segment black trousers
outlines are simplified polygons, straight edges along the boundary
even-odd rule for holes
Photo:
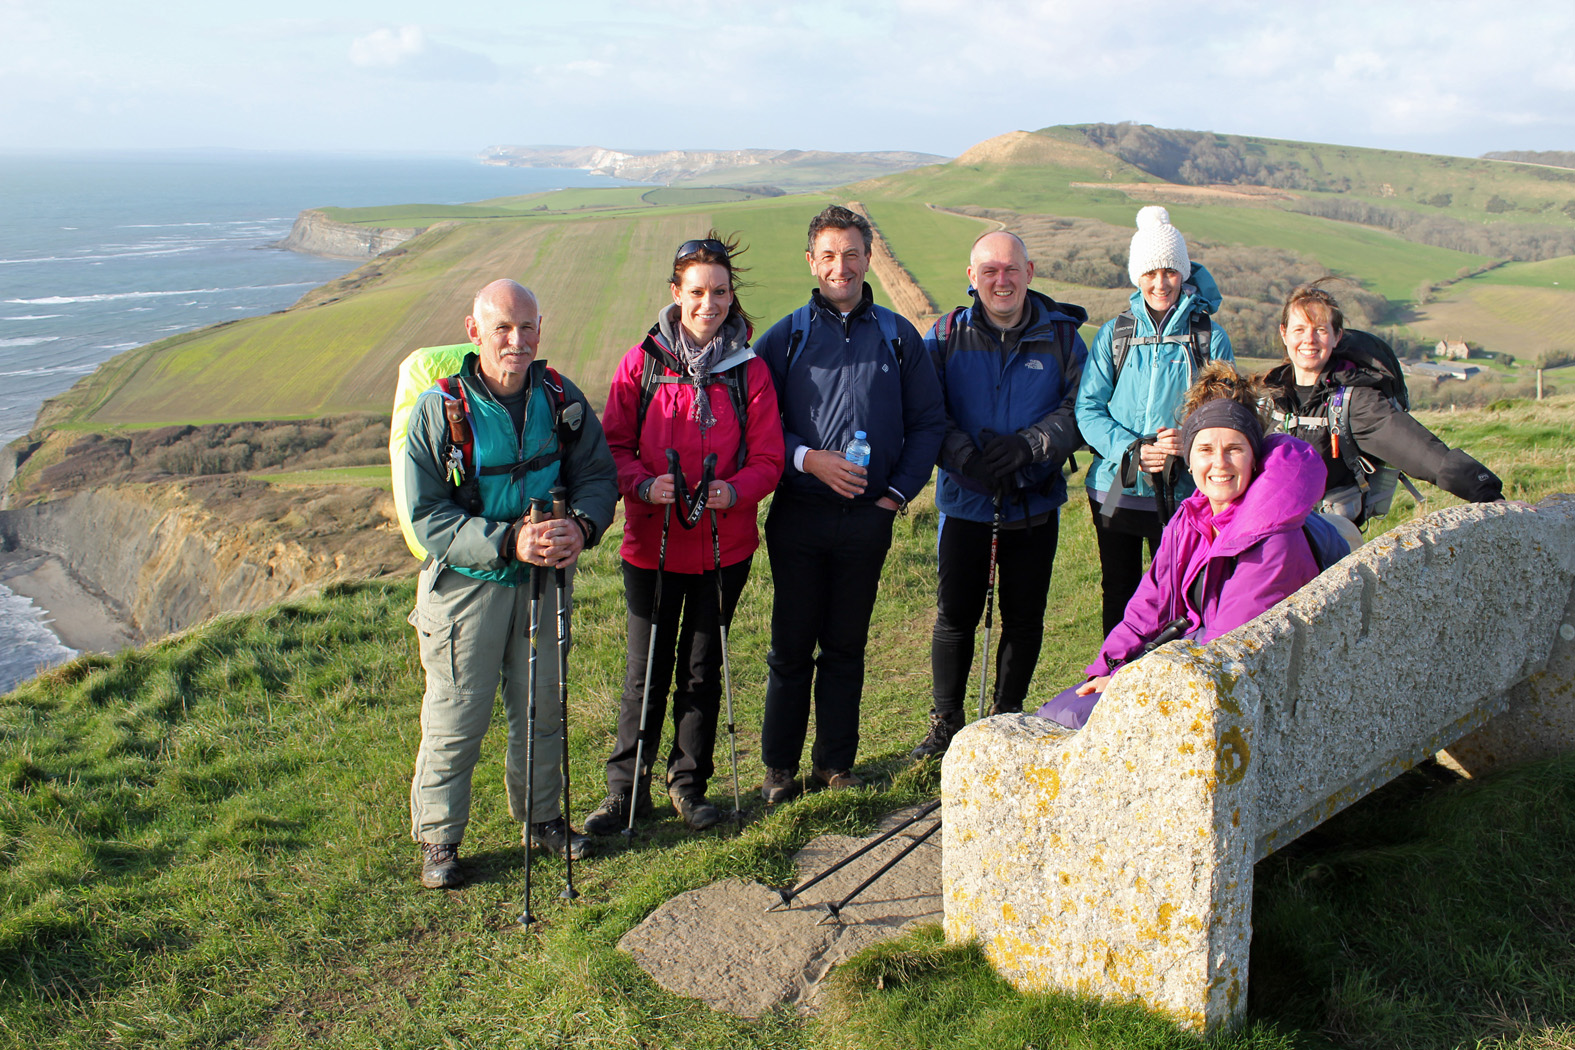
[[[816,741],[811,754],[813,766],[833,770],[851,769],[857,754],[865,650],[882,567],[890,546],[894,513],[869,503],[838,503],[798,498],[779,492],[773,501],[765,527],[775,591],[762,736],[762,758],[765,766],[797,772],[807,732],[812,692],[816,719]]]
[[[1147,540],[1150,558],[1156,553],[1163,532],[1158,512],[1123,508],[1117,510],[1109,524],[1101,517],[1098,503],[1090,499],[1102,574],[1102,608],[1103,632],[1106,637],[1123,619],[1126,607],[1141,581],[1144,572],[1142,550],[1143,543]]]
[[[703,793],[714,771],[713,752],[722,691],[722,659],[716,572],[685,574],[663,572],[660,607],[655,610],[656,637],[639,788],[645,791],[660,742],[670,686],[672,690],[673,741],[667,760],[667,785],[687,793]],[[631,793],[635,786],[635,769],[657,572],[622,563],[628,611],[628,643],[626,674],[613,752],[606,766],[609,794]],[[724,602],[720,623],[729,626],[749,572],[752,558],[721,569]]]
[[[987,588],[992,525],[948,516],[943,519],[938,540],[938,613],[932,636],[933,712],[952,715],[963,710],[974,649],[974,632],[984,611]],[[1020,706],[1027,693],[1041,648],[1045,608],[1059,533],[1059,515],[1052,515],[1040,525],[999,531],[996,592],[999,606],[999,637],[992,694],[995,703]]]

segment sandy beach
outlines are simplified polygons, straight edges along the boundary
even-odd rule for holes
[[[47,613],[52,620],[50,627],[66,646],[84,652],[112,653],[141,643],[140,633],[119,614],[109,602],[71,574],[62,561],[53,555],[35,551],[19,550],[0,553],[0,582],[17,594],[27,598]]]

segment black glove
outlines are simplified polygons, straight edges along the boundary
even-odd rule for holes
[[[986,462],[986,458],[983,452],[977,449],[970,449],[967,455],[959,465],[959,472],[965,477],[987,488],[992,488],[994,484],[994,476]]]
[[[1033,451],[1028,439],[1016,433],[998,435],[990,439],[983,449],[982,456],[996,483],[1001,484],[1009,482],[1018,470],[1030,464],[1033,458]]]

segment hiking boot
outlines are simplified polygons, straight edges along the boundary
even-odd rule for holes
[[[421,884],[427,889],[447,889],[458,888],[464,884],[465,878],[459,864],[457,843],[450,844],[421,843],[422,864],[421,869]]]
[[[931,711],[930,723],[927,735],[910,753],[911,758],[918,759],[942,755],[946,752],[953,736],[962,728],[964,723],[962,713],[943,714]]]
[[[629,813],[630,795],[622,793],[614,793],[608,795],[599,806],[586,817],[583,826],[586,833],[599,836],[610,835],[625,830],[630,826]],[[635,802],[634,815],[637,819],[649,817],[653,811],[653,806],[648,792],[642,792]]]
[[[761,795],[768,804],[776,804],[792,798],[800,792],[800,786],[796,777],[796,771],[767,767],[761,791]]]
[[[589,840],[586,836],[574,831],[563,816],[550,820],[527,825],[526,831],[535,847],[558,856],[564,856],[566,848],[572,852],[573,859],[580,860],[587,856],[589,851]]]
[[[678,788],[669,788],[669,794],[675,808],[688,827],[693,830],[702,830],[721,822],[721,812],[705,798],[703,794]]]
[[[812,772],[813,778],[825,787],[838,790],[856,788],[863,786],[863,780],[849,769],[837,770],[829,770],[815,767]]]
[[[1023,713],[1022,700],[1016,701],[996,701],[989,709],[988,714],[991,716],[1002,714],[1019,714]]]

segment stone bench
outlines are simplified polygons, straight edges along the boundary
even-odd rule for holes
[[[960,731],[943,762],[945,930],[950,941],[978,940],[997,970],[1021,990],[1058,989],[1143,1003],[1199,1030],[1238,1020],[1245,1008],[1254,863],[1434,752],[1467,774],[1575,747],[1575,496],[1556,496],[1537,506],[1479,505],[1443,509],[1379,536],[1268,613],[1207,645],[1173,642],[1117,674],[1085,728],[1075,733],[1034,717],[998,715]]]

